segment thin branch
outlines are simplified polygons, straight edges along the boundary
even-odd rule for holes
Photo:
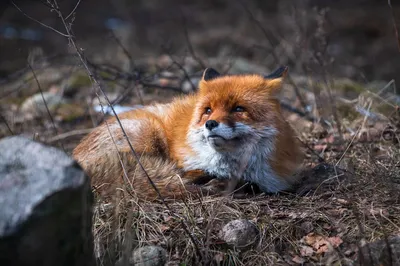
[[[129,52],[122,43],[119,38],[115,35],[113,31],[111,31],[111,33],[114,38],[114,39],[118,45],[123,51],[123,52],[128,59],[129,61],[129,75],[132,75],[132,73],[135,69],[135,64],[133,58]],[[137,85],[139,79],[140,81],[140,72],[138,72],[135,77],[137,78],[135,79],[136,85],[135,83],[133,87],[134,88],[138,98],[139,98],[141,104],[142,104],[143,106],[144,102]],[[125,88],[127,91],[127,87],[131,87],[132,85],[132,80],[129,80],[128,84]]]
[[[89,129],[82,129],[74,130],[57,135],[47,140],[47,143],[52,143],[56,141],[57,141],[74,136],[80,135],[84,135],[89,133],[94,129],[90,128],[87,128]]]
[[[255,17],[245,4],[243,4],[241,0],[236,0],[244,9],[248,15],[251,19],[262,32],[271,47],[273,47],[271,40],[270,42],[270,37],[268,33],[261,23]],[[307,105],[301,94],[299,89],[289,74],[286,78],[288,81],[294,88],[295,93],[299,100],[305,112],[309,112],[307,110]],[[281,63],[277,54],[274,49],[271,49],[271,54],[274,59],[275,63],[280,65]]]
[[[310,151],[317,157],[319,162],[325,162],[325,159],[316,151],[312,148],[305,142],[298,137],[296,138]]]
[[[189,75],[183,66],[176,61],[170,54],[169,56],[171,60],[184,74],[185,78],[190,84],[192,88],[192,91],[196,91],[197,88],[196,87],[193,83]]]
[[[335,167],[337,167],[342,160],[346,154],[350,147],[353,143],[355,139],[358,135],[362,127],[363,126],[359,126],[358,130],[356,132],[351,140],[348,144],[345,150],[337,162],[336,161]]]
[[[15,135],[14,134],[5,117],[0,113],[0,117],[3,122],[6,126],[8,130],[11,134],[11,135]]]
[[[318,119],[312,116],[308,113],[306,113],[296,108],[291,105],[280,100],[279,102],[280,102],[281,107],[282,107],[288,111],[289,111],[298,115],[301,117],[302,117],[311,122],[316,122],[317,120]]]
[[[112,36],[114,40],[117,44],[122,50],[125,55],[129,60],[130,64],[130,68],[134,68],[134,61],[131,55],[124,45],[123,45],[118,37],[117,37],[113,31],[110,31]]]
[[[400,52],[400,39],[399,35],[396,21],[394,12],[391,2],[391,0],[388,0],[388,4],[390,8],[391,12],[391,13],[392,22],[394,27],[397,43],[398,49]]]
[[[193,58],[194,59],[198,62],[200,66],[204,69],[206,68],[206,64],[196,55],[191,42],[187,27],[187,23],[186,18],[181,10],[182,22],[184,32],[184,36],[186,40],[187,45],[190,53]]]
[[[28,61],[27,63],[32,72],[34,78],[36,82],[41,95],[43,101],[47,112],[51,122],[55,135],[58,135],[58,131],[56,126],[52,115],[49,109],[46,101],[43,94],[43,91],[35,73],[30,63]],[[61,148],[66,152],[66,151],[60,139],[58,142]]]
[[[57,13],[61,20],[67,32],[69,41],[70,42],[87,72],[89,77],[91,80],[101,92],[104,96],[106,101],[110,107],[123,133],[124,138],[126,139],[130,149],[132,153],[137,161],[139,166],[146,176],[148,180],[162,202],[171,213],[174,214],[168,203],[167,203],[157,187],[150,177],[147,172],[143,166],[140,162],[140,159],[133,147],[125,130],[124,129],[120,120],[112,105],[111,104],[109,99],[97,80],[95,79],[93,74],[87,63],[85,58],[82,52],[78,47],[75,42],[72,36],[64,18],[59,8],[56,0],[54,0],[54,9]],[[186,225],[181,218],[179,219],[182,227],[188,236],[191,240],[196,250],[196,252],[201,259],[202,256],[198,244],[193,235],[189,231]],[[96,91],[96,95],[99,96]]]
[[[81,1],[82,0],[78,0],[77,4],[75,6],[71,12],[70,13],[70,14],[65,17],[65,20],[69,20],[67,19],[75,12]]]
[[[70,37],[69,35],[61,32],[48,25],[45,24],[37,20],[32,17],[31,17],[26,13],[19,8],[14,2],[14,1],[11,0],[11,2],[17,10],[21,12],[23,15],[32,20],[38,23],[42,26],[51,30],[65,37]]]

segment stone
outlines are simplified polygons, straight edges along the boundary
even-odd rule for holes
[[[44,145],[20,136],[13,136],[0,139],[0,265],[40,265],[44,266],[57,265],[94,265],[92,226],[92,210],[93,198],[89,180],[78,164],[65,153],[55,148]]]
[[[21,112],[27,116],[27,118],[33,118],[41,116],[42,117],[48,117],[46,106],[46,104],[50,112],[53,112],[57,107],[66,102],[63,98],[61,94],[53,92],[43,92],[43,97],[41,93],[35,94],[28,98],[22,103],[21,108]],[[44,103],[43,98],[47,104]]]
[[[356,262],[354,265],[400,265],[400,235],[395,236],[387,237],[387,242],[383,239],[372,242],[365,245],[360,248]],[[389,243],[390,247],[389,249],[387,243]]]
[[[159,246],[145,246],[134,250],[133,255],[129,260],[129,264],[127,265],[142,266],[163,266],[166,264],[167,260],[167,253],[165,249]]]
[[[226,243],[235,247],[239,249],[247,249],[253,247],[257,242],[259,238],[259,231],[256,225],[248,220],[241,219],[231,221],[224,226],[220,232],[220,236]]]

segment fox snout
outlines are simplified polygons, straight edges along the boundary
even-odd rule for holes
[[[212,130],[218,126],[220,124],[215,120],[209,120],[205,123],[205,127],[209,130],[211,131]]]

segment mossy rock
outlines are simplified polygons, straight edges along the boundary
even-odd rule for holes
[[[78,88],[87,87],[92,85],[92,83],[88,75],[86,74],[81,73],[77,73],[77,74],[71,77],[68,83],[70,83],[67,85],[71,88]]]
[[[56,114],[61,117],[63,121],[68,122],[70,122],[76,119],[85,115],[85,111],[86,111],[84,107],[78,104],[70,103],[65,103],[59,105],[56,111]]]

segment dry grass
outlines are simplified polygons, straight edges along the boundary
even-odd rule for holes
[[[106,204],[99,198],[94,217],[94,230],[96,242],[96,252],[101,265],[112,265],[118,256],[122,256],[127,244],[132,247],[127,250],[146,245],[158,245],[164,247],[169,253],[169,265],[298,265],[292,260],[299,257],[311,265],[325,265],[336,261],[341,266],[355,259],[357,248],[360,243],[373,241],[388,235],[400,233],[400,179],[398,147],[381,143],[356,144],[347,151],[346,160],[353,159],[354,173],[333,169],[308,172],[305,182],[309,184],[309,180],[321,180],[323,183],[315,183],[308,192],[300,196],[296,193],[286,193],[278,195],[249,195],[245,198],[231,197],[206,197],[179,202],[170,202],[172,214],[163,204],[144,202],[126,197],[116,198],[115,202]],[[223,225],[232,220],[240,218],[248,219],[256,223],[261,233],[260,241],[254,249],[243,251],[235,250],[217,236]],[[305,241],[305,237],[318,236],[335,237],[343,241],[337,248],[318,254],[318,248]],[[180,219],[184,220],[196,242],[201,254],[196,254],[196,248],[180,225]],[[378,145],[384,152],[384,156],[373,158],[368,151],[374,148]],[[305,255],[305,249],[310,246],[313,252]],[[341,151],[331,157],[341,157]],[[332,160],[331,165],[338,161]]]

